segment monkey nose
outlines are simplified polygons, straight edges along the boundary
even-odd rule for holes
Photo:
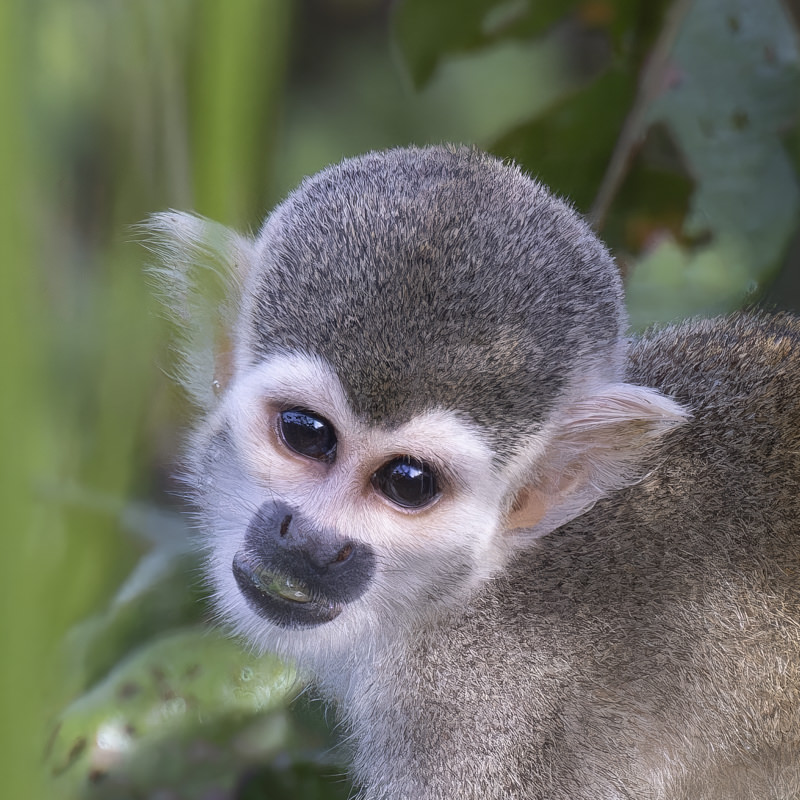
[[[361,597],[376,572],[376,558],[373,549],[366,543],[343,537],[334,530],[318,527],[296,510],[283,503],[270,503],[264,505],[253,517],[244,537],[243,547],[233,558],[232,571],[240,590],[255,613],[283,627],[307,627],[327,622],[338,616],[346,605]]]
[[[343,538],[328,530],[317,528],[299,513],[284,504],[280,503],[261,509],[252,521],[246,535],[247,543],[254,553],[263,555],[265,561],[286,559],[297,565],[304,563],[303,573],[308,570],[320,575],[336,569],[352,559],[357,548],[353,541]]]
[[[350,542],[340,543],[330,543],[322,541],[312,540],[304,543],[299,549],[312,568],[321,573],[336,569],[341,565],[345,564],[353,557],[354,545]]]

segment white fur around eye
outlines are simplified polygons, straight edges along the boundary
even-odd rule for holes
[[[509,489],[493,468],[492,451],[475,425],[457,413],[433,408],[396,427],[374,427],[355,417],[334,371],[320,358],[300,353],[282,353],[242,373],[229,388],[221,412],[228,421],[238,458],[252,478],[267,492],[291,504],[323,526],[337,526],[380,547],[395,548],[428,546],[437,539],[444,547],[461,546],[471,539],[475,550],[486,554],[491,547],[502,502]],[[442,498],[420,509],[404,509],[392,505],[375,490],[370,477],[388,460],[405,455],[430,463],[441,480]],[[317,462],[289,451],[277,432],[277,418],[281,408],[300,406],[325,417],[334,426],[337,438],[336,457],[332,463]]]
[[[236,446],[249,464],[274,456],[274,441],[270,441],[269,428],[275,424],[272,418],[280,407],[297,406],[322,415],[333,425],[337,436],[337,459],[353,455],[363,464],[372,464],[370,472],[393,456],[408,455],[444,468],[447,475],[463,486],[480,486],[483,492],[492,480],[492,453],[478,428],[458,414],[440,409],[432,409],[395,428],[384,429],[372,427],[358,420],[352,411],[340,382],[331,367],[318,357],[296,353],[281,353],[250,369],[234,381],[227,394],[222,412],[230,422]]]
[[[248,469],[255,475],[262,476],[275,468],[276,459],[283,457],[303,458],[290,452],[277,434],[277,415],[281,408],[294,407],[305,408],[326,418],[334,427],[338,440],[346,440],[355,423],[338,380],[332,370],[321,359],[303,354],[278,354],[267,361],[248,369],[233,382],[226,396],[222,412],[229,421],[235,445]]]

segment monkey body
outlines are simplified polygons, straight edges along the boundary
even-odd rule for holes
[[[483,798],[669,798],[675,800],[800,797],[800,408],[795,389],[800,371],[800,324],[793,318],[738,317],[686,323],[645,337],[633,346],[628,367],[631,379],[660,389],[693,408],[693,419],[670,434],[642,482],[598,503],[592,510],[534,544],[460,610],[390,646],[374,669],[382,681],[376,691],[369,675],[344,707],[361,710],[350,722],[356,731],[356,765],[370,785],[365,797]],[[515,634],[511,643],[506,630],[510,620]]]
[[[256,647],[292,658],[337,708],[349,735],[354,775],[364,800],[663,798],[669,800],[794,797],[800,793],[800,401],[800,325],[790,317],[746,317],[689,323],[628,342],[620,276],[602,244],[572,210],[517,170],[469,149],[429,148],[388,151],[346,161],[308,180],[276,210],[253,240],[185,214],[159,214],[152,222],[175,317],[187,327],[184,383],[205,413],[187,451],[185,483],[198,510],[216,607],[229,626]],[[202,264],[230,271],[223,352],[212,366],[192,290],[192,273]]]

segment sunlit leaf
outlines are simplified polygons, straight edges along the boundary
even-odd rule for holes
[[[225,762],[227,750],[244,749],[251,760],[266,759],[270,753],[286,746],[288,722],[279,715],[249,737],[242,731],[239,743],[230,729],[244,731],[247,719],[284,709],[296,690],[295,673],[274,657],[257,658],[246,653],[238,643],[200,629],[189,629],[153,639],[117,665],[104,680],[65,709],[58,721],[48,753],[49,771],[63,792],[96,786],[100,796],[120,797],[137,785],[154,787],[160,781],[182,785],[182,780],[191,781],[191,771],[198,768],[190,745],[201,749],[200,763],[215,759]],[[175,759],[170,770],[163,760],[165,752]],[[104,784],[115,788],[116,794],[104,795]]]
[[[698,0],[692,6],[677,37],[663,91],[650,110],[648,119],[668,125],[696,186],[684,230],[690,238],[711,238],[713,251],[688,254],[674,269],[698,270],[698,263],[706,264],[701,274],[721,274],[713,282],[721,290],[728,274],[727,308],[739,302],[745,287],[756,288],[777,265],[796,226],[800,207],[800,192],[795,171],[780,138],[787,128],[796,123],[800,106],[800,55],[796,36],[780,0],[765,0],[757,4],[744,0]],[[675,297],[672,312],[712,310],[721,306],[700,304],[695,293]],[[635,293],[643,289],[644,274],[637,275]],[[647,261],[637,269],[648,273],[652,265]],[[659,280],[653,272],[647,280]],[[719,262],[723,252],[727,264]]]
[[[627,282],[626,297],[633,327],[642,328],[655,323],[664,323],[695,315],[711,315],[723,313],[742,304],[746,296],[757,289],[742,254],[746,246],[742,237],[725,237],[693,253],[670,239],[666,239],[651,252],[638,262]]]

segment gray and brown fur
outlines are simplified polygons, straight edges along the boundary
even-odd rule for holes
[[[436,148],[387,151],[343,162],[306,181],[271,216],[256,239],[244,238],[185,215],[162,214],[153,221],[168,283],[180,289],[172,305],[178,318],[192,317],[190,273],[213,252],[231,269],[230,346],[220,398],[208,391],[215,376],[189,319],[186,383],[206,411],[189,450],[187,482],[204,524],[210,576],[221,615],[253,644],[295,658],[338,709],[352,748],[353,772],[363,800],[617,799],[656,800],[779,800],[800,797],[800,326],[792,317],[737,317],[678,325],[628,343],[619,277],[606,249],[571,209],[516,169],[470,149]],[[495,456],[486,467],[486,505],[496,516],[483,539],[463,514],[452,525],[424,513],[410,542],[390,532],[369,541],[378,566],[368,590],[337,619],[311,630],[282,629],[248,613],[230,577],[230,558],[254,513],[287,501],[281,470],[252,475],[258,454],[242,450],[241,415],[254,406],[234,404],[245,376],[288,355],[329,384],[314,388],[320,398],[342,391],[356,432],[373,429],[387,438],[432,411]],[[532,532],[511,526],[521,488],[546,486],[557,506],[573,469],[585,493]],[[462,493],[479,513],[481,481],[473,481]],[[373,531],[348,529],[344,534],[369,539]]]
[[[625,325],[621,285],[606,249],[569,207],[518,171],[474,149],[398,149],[346,161],[309,179],[268,220],[256,242],[262,255],[256,272],[249,278],[244,320],[250,357],[256,359],[280,349],[313,351],[334,367],[356,412],[378,422],[404,420],[432,405],[461,410],[497,437],[500,450],[509,447],[503,428],[516,440],[519,426],[541,425],[574,369],[586,368],[609,374],[620,369],[619,341]]]
[[[378,671],[387,683],[370,688],[364,700],[356,765],[363,776],[380,775],[380,789],[371,784],[368,798],[503,798],[681,800],[788,800],[800,797],[800,324],[795,318],[738,317],[688,323],[648,335],[631,347],[628,377],[666,391],[694,408],[693,419],[670,435],[642,482],[598,503],[591,511],[535,543],[461,611],[420,632],[402,653],[389,655]]]

